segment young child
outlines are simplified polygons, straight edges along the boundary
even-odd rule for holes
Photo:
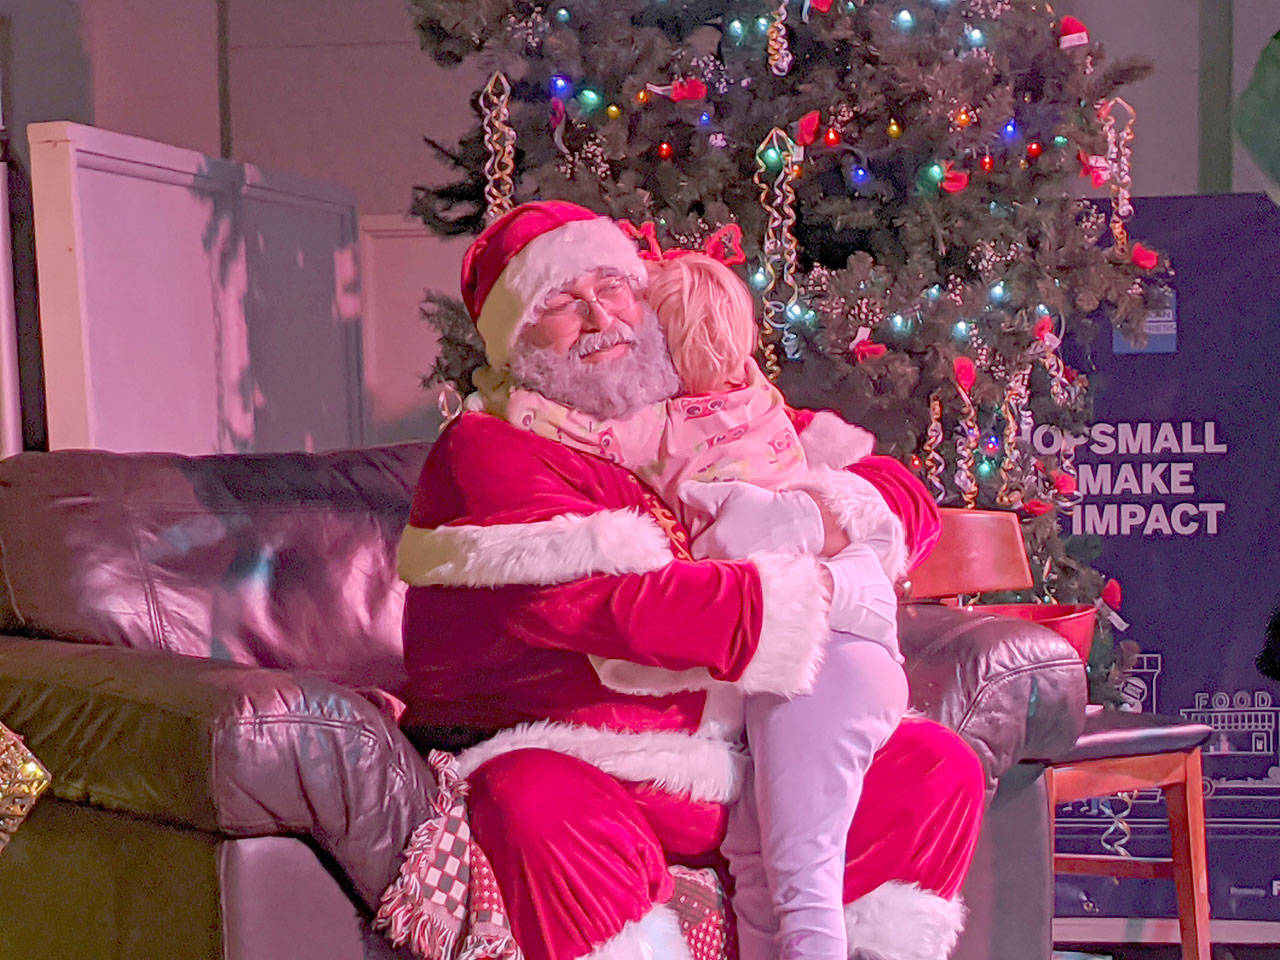
[[[735,878],[741,960],[770,957],[845,960],[847,953],[842,896],[846,838],[868,764],[907,710],[907,686],[897,647],[896,600],[891,582],[906,571],[902,526],[868,482],[847,472],[810,464],[784,401],[753,360],[757,331],[750,293],[732,271],[710,257],[690,254],[652,264],[648,297],[666,333],[672,358],[688,394],[668,401],[657,457],[649,463],[627,463],[678,512],[696,538],[716,532],[708,526],[738,480],[791,495],[796,511],[804,511],[806,497],[824,525],[798,542],[775,542],[767,549],[830,554],[838,526],[850,542],[842,556],[862,556],[860,582],[835,585],[856,592],[864,611],[855,633],[833,633],[812,693],[790,699],[760,693],[746,697],[745,716],[754,778],[733,810],[723,849]],[[870,452],[853,434],[849,450],[826,450],[824,460],[842,467]]]
[[[565,408],[530,390],[511,389],[495,401],[508,421],[624,465],[648,483],[689,528],[696,554],[736,558],[758,551],[829,556],[839,550],[839,560],[827,566],[833,615],[839,605],[844,632],[832,632],[811,693],[791,698],[749,693],[741,705],[754,769],[733,808],[723,849],[734,876],[740,960],[847,960],[843,891],[846,840],[867,766],[906,712],[907,686],[898,651],[894,581],[907,570],[903,525],[870,481],[842,468],[871,453],[871,436],[827,413],[800,434],[779,391],[766,379],[753,359],[757,331],[751,295],[730,269],[708,256],[691,253],[651,264],[647,297],[663,328],[686,394],[615,420],[600,420]],[[618,689],[643,689],[651,667],[592,658],[602,682]],[[739,696],[735,688],[707,679],[710,695],[731,701]]]

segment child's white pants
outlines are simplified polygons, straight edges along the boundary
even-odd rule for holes
[[[866,771],[876,751],[884,744],[905,713],[909,694],[903,668],[883,640],[833,633],[812,694],[789,699],[761,694],[746,699],[746,724],[753,771],[730,815],[723,850],[735,880],[734,902],[741,960],[848,960],[842,893],[847,837]]]

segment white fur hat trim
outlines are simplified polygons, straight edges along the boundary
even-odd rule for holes
[[[491,368],[506,367],[512,345],[519,331],[532,317],[533,312],[548,295],[593,270],[607,268],[627,277],[643,287],[647,273],[633,242],[613,220],[603,217],[592,220],[571,221],[536,237],[524,246],[506,265],[486,297],[476,322]]]

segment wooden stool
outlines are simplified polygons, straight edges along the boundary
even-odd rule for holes
[[[1210,960],[1208,889],[1203,789],[1200,747],[1212,732],[1210,727],[1176,718],[1151,714],[1099,711],[1088,716],[1084,731],[1069,754],[1046,762],[1045,778],[1049,801],[1049,825],[1052,838],[1056,805],[1145,788],[1164,788],[1172,846],[1172,858],[1135,858],[1101,855],[1053,855],[1053,866],[1056,873],[1138,878],[1172,878],[1176,885],[1183,960]]]

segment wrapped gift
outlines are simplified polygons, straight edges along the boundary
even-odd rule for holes
[[[20,737],[0,723],[0,852],[2,852],[38,798],[51,782],[50,774],[27,748]]]

